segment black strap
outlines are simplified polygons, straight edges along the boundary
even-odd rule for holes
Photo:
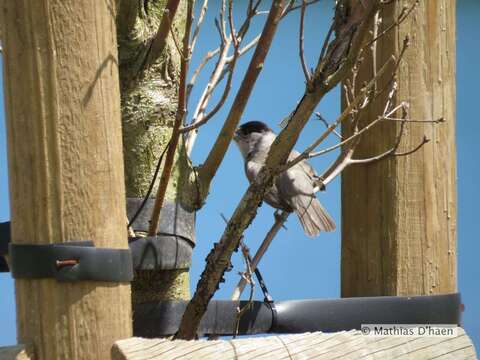
[[[192,246],[191,242],[179,236],[167,234],[160,234],[156,236],[138,237],[129,239],[129,246],[132,252],[133,267],[137,270],[175,270],[182,269],[187,270],[190,268],[192,255]]]
[[[88,281],[125,282],[130,282],[133,278],[132,258],[130,249],[95,248],[92,241],[77,241],[57,244],[37,245],[10,244],[9,251],[11,258],[10,264],[13,278],[54,278],[60,281]]]
[[[261,289],[264,295],[264,301],[268,303],[273,303],[274,301],[272,297],[269,293],[263,278],[258,267],[255,270],[255,274],[259,283]]]
[[[275,328],[277,324],[277,316],[278,318],[277,310],[275,306],[275,303],[272,297],[269,293],[263,278],[258,267],[255,270],[255,274],[256,276],[262,291],[264,295],[264,301],[270,309],[272,314],[272,328]]]
[[[0,256],[3,255],[7,255],[8,253],[8,244],[9,246],[11,236],[10,235],[11,232],[10,227],[10,222],[3,222],[1,223],[0,224]]]

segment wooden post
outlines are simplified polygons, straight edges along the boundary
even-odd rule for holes
[[[5,71],[5,85],[13,242],[21,244],[45,244],[87,239],[93,240],[97,247],[127,248],[127,242],[120,106],[114,0],[97,1],[43,0],[27,1],[6,0],[2,2],[2,18]],[[113,341],[132,336],[130,287],[128,283],[79,282],[61,283],[51,279],[32,280],[16,279],[16,293],[18,340],[25,344],[33,343],[37,359],[109,359]]]
[[[408,124],[400,151],[415,148],[425,134],[431,141],[419,151],[409,156],[392,158],[368,165],[356,165],[347,169],[342,176],[342,239],[341,290],[342,296],[409,295],[448,293],[457,291],[456,258],[456,159],[455,134],[455,0],[425,0],[419,2],[416,9],[399,28],[395,28],[378,42],[376,62],[379,68],[392,54],[398,57],[405,35],[409,35],[410,45],[400,66],[397,78],[399,89],[396,99],[397,103],[404,100],[410,103],[410,118],[419,120],[444,118],[446,122],[440,125],[426,124]],[[391,148],[400,124],[383,123],[363,139],[356,153],[356,158],[369,157]],[[402,11],[403,6],[413,1],[393,1],[380,14],[382,22],[379,28],[380,32],[394,22]],[[359,84],[373,75],[372,55],[368,52],[362,65]],[[372,120],[382,113],[386,94],[372,105],[365,116],[365,120]]]

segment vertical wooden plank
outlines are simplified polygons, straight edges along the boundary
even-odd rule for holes
[[[17,243],[44,244],[86,239],[92,239],[97,247],[127,248],[127,243],[120,106],[114,0],[89,0],[81,1],[49,0],[27,1],[9,0],[3,2],[2,17],[5,70],[5,84],[12,224],[12,242]],[[34,344],[37,359],[107,359],[114,341],[131,335],[130,284],[92,282],[60,283],[52,279],[32,280],[21,279],[16,281],[18,341]]]
[[[409,101],[411,118],[421,120],[443,118],[447,121],[441,125],[425,124],[408,124],[399,151],[406,151],[415,147],[425,134],[431,141],[419,151],[407,157],[390,158],[380,163],[352,166],[345,171],[342,177],[342,296],[395,295],[411,295],[449,293],[457,291],[456,258],[456,158],[455,135],[455,0],[426,0],[419,2],[417,8],[402,24],[380,39],[377,45],[377,68],[393,55],[398,57],[405,36],[409,35],[410,45],[400,66],[397,78],[399,89],[396,99],[397,105],[401,101]],[[363,138],[356,154],[356,158],[369,157],[387,150],[392,146],[400,125],[384,122]],[[386,28],[396,20],[404,7],[411,5],[412,1],[401,0],[384,7],[380,14],[382,20],[380,31]],[[362,120],[364,124],[381,114],[385,103],[386,94],[372,104]],[[359,75],[359,84],[372,77],[372,56],[370,52],[365,57]],[[385,85],[388,77],[383,77],[379,86]],[[351,130],[345,127],[344,134],[348,134]]]

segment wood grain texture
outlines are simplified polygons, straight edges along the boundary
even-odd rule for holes
[[[127,241],[119,90],[114,0],[91,0],[79,1],[52,0],[22,1],[11,0],[3,2],[2,12],[5,76],[12,232],[12,242],[17,243],[43,244],[88,239],[92,239],[97,247],[127,248]],[[116,340],[130,336],[132,332],[131,317],[130,285],[98,282],[60,283],[52,279],[32,280],[16,280],[17,325],[19,341],[34,344],[37,359],[104,359],[109,357],[111,345]]]
[[[409,34],[410,44],[401,63],[397,77],[399,88],[395,101],[408,101],[410,105],[410,118],[420,120],[444,118],[446,122],[438,125],[428,124],[408,124],[399,151],[407,151],[418,145],[425,134],[431,141],[414,154],[404,157],[390,158],[379,163],[351,166],[342,175],[342,296],[412,295],[448,293],[457,291],[457,250],[456,245],[457,223],[455,116],[455,0],[426,0],[419,2],[417,8],[400,27],[393,30],[379,41],[377,47],[377,65],[378,69],[393,54],[398,56],[405,36]],[[354,158],[370,157],[392,148],[400,124],[384,122],[363,138]],[[379,13],[382,20],[379,31],[390,25],[398,16],[405,5],[413,1],[395,1]],[[368,110],[363,120],[364,125],[382,113],[387,93],[383,95]],[[372,55],[368,51],[359,73],[359,84],[372,77]],[[380,82],[379,87],[386,85],[387,75]],[[344,126],[343,133],[348,134],[351,130]]]
[[[308,359],[348,359],[352,360],[361,359],[369,360],[378,359],[413,359],[417,360],[426,359],[476,359],[476,354],[472,342],[461,328],[457,328],[457,336],[449,337],[385,337],[363,336],[360,331],[355,330],[333,333],[311,333],[226,340],[208,341],[204,340],[196,341],[132,338],[116,342],[112,352],[112,360],[196,359],[226,359],[246,360],[251,359],[289,359],[293,360]]]

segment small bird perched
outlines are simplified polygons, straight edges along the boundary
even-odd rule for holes
[[[312,237],[316,236],[322,231],[332,231],[336,228],[333,220],[320,203],[316,197],[314,190],[319,179],[314,170],[307,161],[304,160],[278,175],[272,187],[266,194],[264,200],[271,206],[277,209],[296,213],[306,234]],[[277,136],[265,123],[258,121],[250,121],[240,126],[235,132],[234,139],[240,150],[245,161],[245,172],[250,183],[254,181],[266,161],[270,148]],[[289,162],[301,154],[294,150],[289,155]]]

